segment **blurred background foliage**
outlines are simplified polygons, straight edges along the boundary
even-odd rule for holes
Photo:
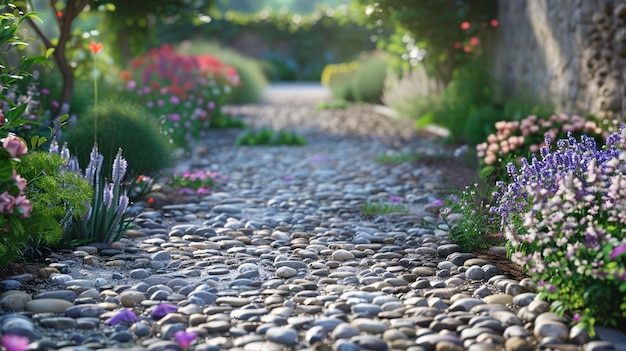
[[[497,101],[493,89],[494,80],[488,74],[494,35],[498,29],[497,0],[425,0],[408,2],[401,0],[337,0],[315,1],[285,0],[154,0],[147,6],[141,0],[73,0],[64,2],[32,0],[33,7],[42,13],[41,31],[50,37],[49,45],[58,46],[67,20],[72,20],[61,61],[56,57],[57,68],[47,71],[41,82],[51,90],[50,100],[67,101],[67,78],[61,66],[66,65],[72,73],[70,114],[79,114],[87,110],[92,103],[94,76],[101,82],[101,92],[105,97],[119,93],[120,73],[131,68],[129,63],[152,48],[169,43],[188,54],[215,56],[238,70],[242,84],[234,88],[227,103],[260,102],[269,81],[320,81],[330,88],[335,100],[384,104],[401,116],[414,119],[418,128],[433,123],[448,128],[451,142],[475,144],[493,131],[493,121],[528,115],[520,109],[512,111],[512,107],[529,105]],[[105,48],[94,61],[88,47],[90,41],[102,42]],[[74,8],[85,3],[89,4],[73,18],[60,14],[72,4]]]

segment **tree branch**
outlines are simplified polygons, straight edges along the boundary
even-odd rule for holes
[[[94,3],[94,0],[81,0],[76,7],[75,12],[71,15],[73,16],[72,19],[76,18],[85,7],[90,4]]]
[[[36,33],[38,37],[42,40],[47,49],[49,48],[53,48],[54,46],[51,41],[47,38],[39,27],[32,18],[28,17],[27,16],[26,20],[30,26]]]

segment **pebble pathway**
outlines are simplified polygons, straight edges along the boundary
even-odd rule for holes
[[[394,350],[420,351],[557,350],[614,351],[611,342],[590,339],[584,331],[569,326],[569,321],[550,312],[548,303],[538,300],[534,283],[528,279],[517,281],[503,275],[497,266],[463,251],[448,238],[447,227],[437,219],[432,203],[442,192],[441,175],[431,169],[406,163],[388,165],[375,162],[376,156],[390,152],[433,152],[439,142],[431,137],[413,135],[409,125],[377,115],[365,105],[337,111],[320,111],[303,103],[233,107],[230,112],[245,114],[248,124],[298,129],[310,143],[303,147],[233,147],[236,131],[214,131],[178,166],[182,169],[210,169],[228,177],[212,194],[187,197],[185,202],[152,209],[142,202],[133,205],[135,227],[119,242],[108,245],[89,245],[53,255],[37,275],[23,273],[0,282],[0,333],[21,335],[30,338],[29,350],[87,351],[92,350],[230,350],[253,351],[309,350],[325,351]],[[361,215],[361,205],[367,202],[388,202],[392,196],[400,197],[410,212],[365,217]],[[187,347],[173,339],[178,331],[194,332],[198,337]]]

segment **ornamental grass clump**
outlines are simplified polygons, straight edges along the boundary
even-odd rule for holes
[[[530,161],[522,159],[519,171],[512,163],[507,167],[512,179],[509,183],[498,182],[499,191],[493,194],[497,202],[492,211],[500,216],[503,231],[509,241],[507,247],[513,261],[527,268],[532,277],[539,281],[540,297],[553,301],[552,307],[555,312],[567,315],[594,334],[594,325],[603,325],[623,328],[626,322],[626,130],[622,126],[620,132],[609,135],[604,146],[598,150],[594,139],[584,135],[578,140],[570,134],[568,138],[559,140],[553,151],[551,137],[546,134],[545,145],[540,150],[540,156],[533,155]]]

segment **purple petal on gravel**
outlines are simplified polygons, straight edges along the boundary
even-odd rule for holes
[[[150,313],[153,318],[155,318],[159,319],[169,314],[170,313],[174,313],[178,311],[177,307],[171,304],[165,303],[159,303],[154,309],[151,313]]]
[[[105,321],[105,324],[111,325],[115,325],[121,323],[133,323],[137,321],[137,317],[133,311],[129,309],[122,309],[116,314],[110,318]]]

